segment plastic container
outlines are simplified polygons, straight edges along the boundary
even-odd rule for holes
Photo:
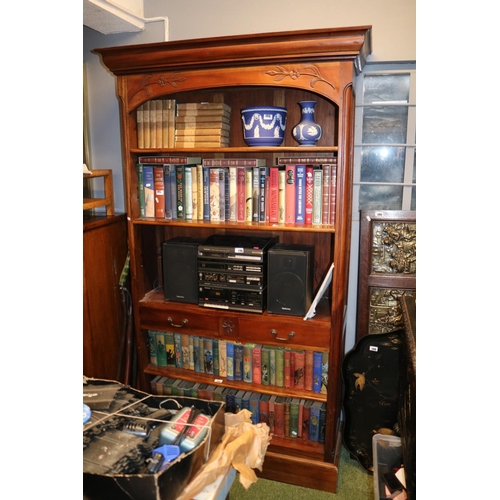
[[[374,473],[373,471],[374,483],[374,496],[375,500],[386,500],[387,498],[385,491],[385,484],[383,479],[383,475],[388,472],[401,467],[403,458],[402,449],[401,438],[394,436],[380,434],[376,434],[372,437]]]

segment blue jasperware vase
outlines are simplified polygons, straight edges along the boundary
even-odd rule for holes
[[[302,101],[298,103],[301,108],[302,118],[300,122],[293,128],[292,133],[293,138],[298,142],[300,146],[314,146],[321,137],[322,135],[322,129],[320,125],[315,122],[314,115],[315,107],[317,103],[316,101]]]

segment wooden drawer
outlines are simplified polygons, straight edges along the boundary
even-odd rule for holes
[[[330,343],[330,329],[329,325],[325,323],[302,321],[285,321],[268,315],[264,318],[252,319],[240,319],[239,323],[240,337],[244,338],[255,343],[302,347],[304,348],[311,347],[323,350],[328,350]]]

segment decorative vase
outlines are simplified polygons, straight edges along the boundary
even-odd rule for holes
[[[300,122],[293,128],[292,133],[293,138],[302,146],[314,146],[321,137],[322,135],[322,127],[316,123],[314,119],[314,113],[317,102],[315,101],[302,101],[298,103],[301,108],[302,118]]]

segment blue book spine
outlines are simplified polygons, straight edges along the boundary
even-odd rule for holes
[[[224,202],[225,220],[228,221],[230,220],[230,181],[229,168],[225,167],[227,168],[222,169],[224,170]]]
[[[210,221],[210,168],[203,166],[202,172],[203,186],[203,220]]]
[[[213,342],[213,374],[218,376],[219,374],[219,340],[215,338],[214,338],[212,342]]]
[[[296,168],[296,223],[305,223],[305,193],[306,171],[306,165],[297,165]]]
[[[227,379],[230,380],[234,380],[234,345],[233,343],[228,341],[226,345],[226,367]]]
[[[170,199],[172,214],[172,219],[177,219],[177,191],[176,174],[176,170],[175,165],[168,165],[170,172],[171,179],[170,186]]]
[[[194,335],[193,340],[193,347],[194,367],[194,371],[197,373],[203,373],[202,366],[204,366],[200,362],[201,358],[200,341],[200,337]]]
[[[321,393],[322,375],[322,360],[323,356],[322,352],[316,352],[315,350],[313,358],[313,391],[317,393]]]
[[[243,381],[243,345],[237,342],[234,346],[234,381]]]
[[[250,404],[251,418],[252,424],[257,425],[260,421],[260,394],[255,392],[251,392],[253,393],[250,395],[249,406]]]
[[[174,333],[174,339],[175,361],[175,367],[178,368],[182,368],[182,345],[181,334],[179,333]]]
[[[309,436],[309,440],[317,442],[319,438],[320,418],[321,409],[322,403],[317,401],[310,407],[310,419]]]
[[[172,192],[171,181],[172,183],[171,166],[166,164],[164,167],[164,182],[165,204],[165,219],[172,219]]]

